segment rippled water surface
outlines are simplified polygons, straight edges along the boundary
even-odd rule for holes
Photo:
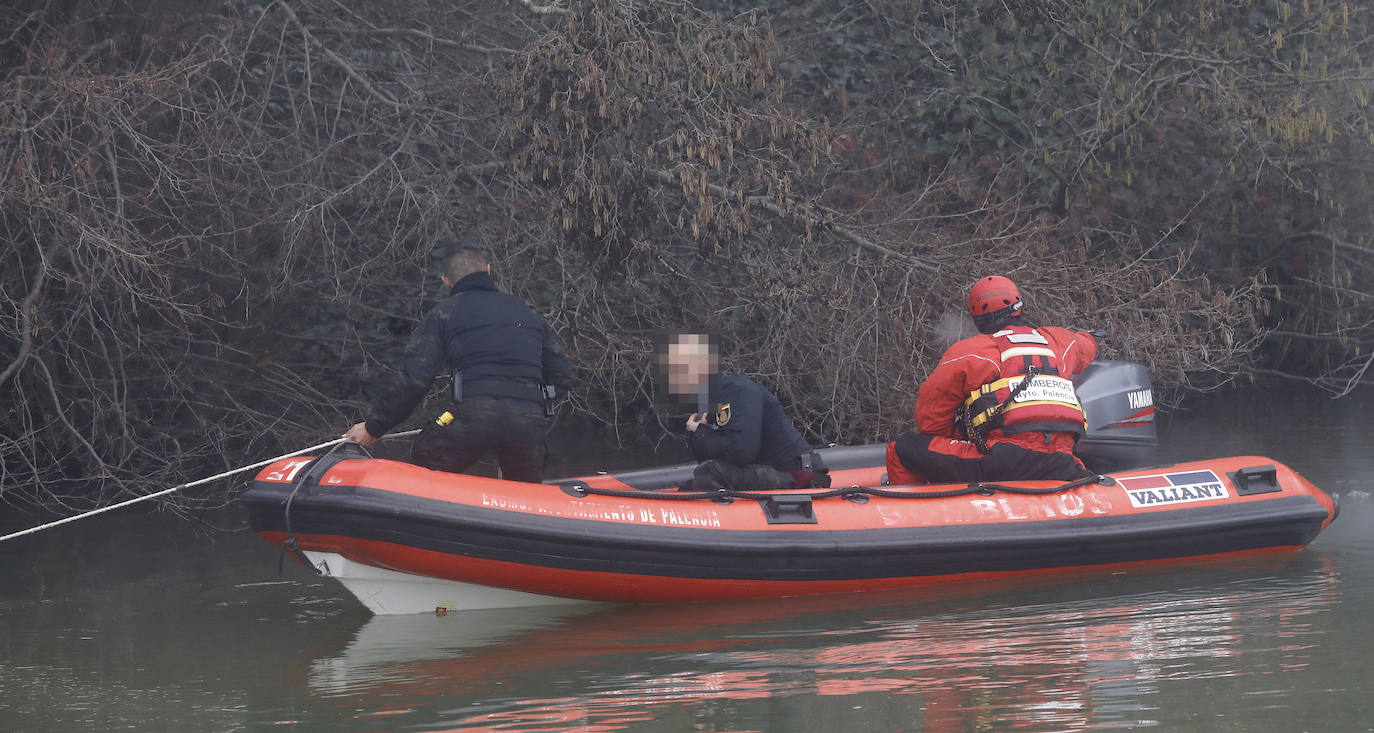
[[[559,731],[1063,731],[1119,729],[1262,731],[1374,731],[1371,619],[1374,603],[1374,459],[1371,402],[1274,393],[1212,398],[1194,410],[1174,414],[1164,426],[1164,460],[1257,453],[1286,463],[1340,499],[1340,518],[1308,550],[1067,574],[941,590],[666,607],[584,605],[406,617],[370,617],[344,590],[289,563],[279,576],[276,550],[244,531],[237,510],[206,519],[237,531],[215,532],[166,514],[129,512],[106,515],[0,545],[0,731],[120,730]],[[0,517],[5,530],[28,526],[28,517]]]

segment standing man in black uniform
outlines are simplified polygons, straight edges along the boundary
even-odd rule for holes
[[[814,452],[786,415],[775,396],[747,376],[717,374],[719,358],[708,336],[688,333],[671,338],[659,360],[667,368],[669,391],[677,397],[697,400],[698,408],[685,422],[688,444],[699,464],[695,470],[690,489],[698,491],[829,487],[829,474],[819,455]]]
[[[411,448],[415,462],[428,468],[459,473],[481,458],[495,455],[506,480],[540,482],[546,457],[547,412],[545,387],[554,385],[565,390],[572,382],[571,369],[546,321],[517,298],[497,289],[482,251],[462,243],[446,258],[443,280],[451,295],[427,313],[407,345],[404,369],[397,382],[382,394],[364,421],[352,426],[342,437],[366,447],[409,416],[428,391],[435,376],[446,366],[452,372],[454,405],[426,425]]]

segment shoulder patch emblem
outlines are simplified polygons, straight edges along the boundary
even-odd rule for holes
[[[715,422],[717,426],[724,426],[731,420],[731,407],[730,403],[718,403],[715,416]]]

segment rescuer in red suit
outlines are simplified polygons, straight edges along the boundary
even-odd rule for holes
[[[969,310],[980,333],[951,345],[919,390],[914,412],[917,431],[903,434],[887,446],[886,465],[891,485],[1014,480],[1070,480],[1090,474],[1073,453],[1075,441],[1085,430],[1084,416],[1071,380],[1094,360],[1098,345],[1092,334],[1055,327],[1032,327],[1023,322],[1020,290],[1009,278],[992,276],[979,280],[969,291]],[[1030,384],[1021,385],[1030,373]]]

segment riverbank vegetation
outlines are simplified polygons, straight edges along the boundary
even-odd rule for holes
[[[676,2],[513,0],[359,3],[307,0],[201,2],[21,0],[0,12],[0,248],[0,497],[56,504],[109,500],[341,433],[397,361],[409,330],[441,294],[435,265],[445,243],[460,235],[488,246],[499,283],[533,303],[560,333],[581,379],[563,418],[609,426],[609,436],[661,435],[678,422],[657,398],[652,341],[661,328],[713,329],[721,334],[727,365],[760,376],[815,438],[852,444],[886,438],[906,425],[917,385],[962,327],[963,294],[978,275],[1004,273],[1021,283],[1032,319],[1110,332],[1103,355],[1145,362],[1168,395],[1256,378],[1310,381],[1339,396],[1368,380],[1374,342],[1369,291],[1374,10],[1333,0],[1192,0],[1182,3],[939,0],[850,4],[781,0]]]

